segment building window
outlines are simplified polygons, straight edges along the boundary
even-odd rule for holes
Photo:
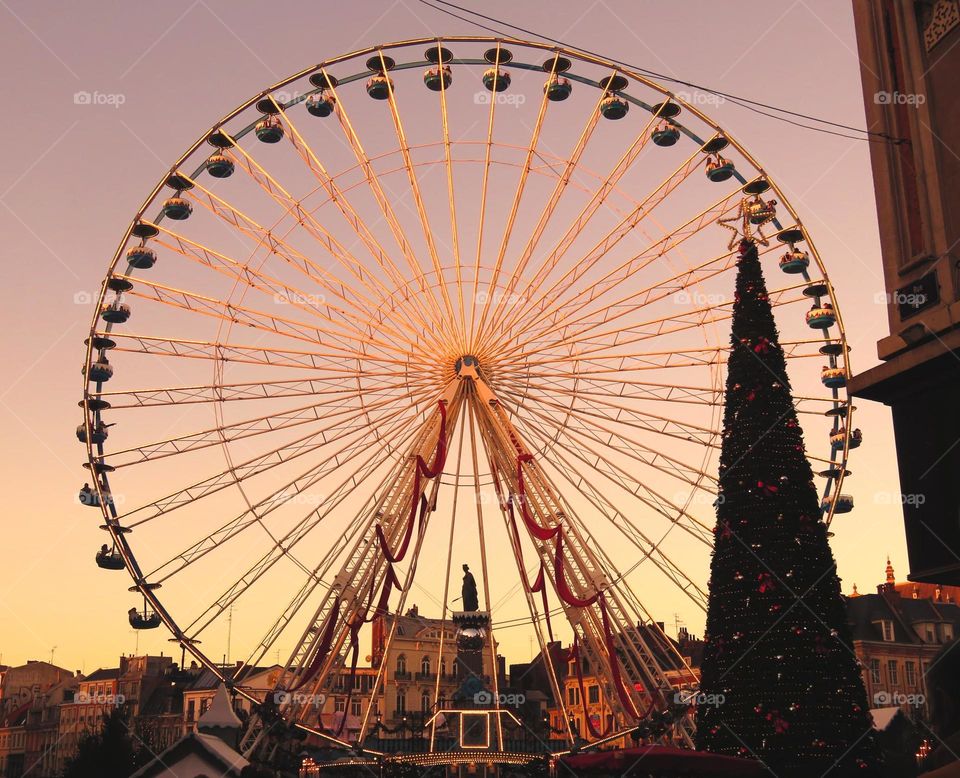
[[[195,716],[195,700],[190,700],[187,705],[187,723],[193,723]]]
[[[876,658],[872,658],[870,661],[870,680],[872,684],[879,684],[882,682],[881,677],[881,667],[880,660]]]
[[[899,683],[898,670],[898,662],[892,659],[888,661],[888,671],[889,681],[891,685],[895,685]]]
[[[925,627],[926,641],[928,643],[935,643],[935,633],[934,629],[932,625],[928,625]]]
[[[430,694],[424,691],[421,695],[421,712],[426,713],[430,711],[431,707]]]
[[[599,704],[599,685],[591,685],[588,689],[588,700],[590,704]]]
[[[446,667],[446,663],[445,659],[441,658],[439,666],[439,670],[441,677],[446,676],[447,671]]]
[[[904,666],[905,672],[905,681],[908,686],[912,687],[916,685],[916,672],[915,663],[912,661],[906,661]]]
[[[948,623],[942,624],[942,642],[946,643],[952,641],[954,636],[953,631],[953,625]]]
[[[429,656],[424,656],[421,661],[421,673],[424,675],[430,675],[430,660]]]
[[[353,700],[351,703],[351,714],[356,717],[360,717],[362,713],[362,708],[360,700]]]
[[[406,713],[406,696],[404,691],[398,690],[396,696],[396,713],[401,715]]]
[[[406,673],[406,660],[405,655],[402,654],[397,657],[396,668],[396,673]]]
[[[343,712],[345,709],[346,703],[345,699],[337,697],[339,698],[335,698],[335,702],[334,707],[335,712]]]
[[[895,641],[894,625],[892,620],[882,620],[881,623],[883,638],[884,641],[891,642]]]

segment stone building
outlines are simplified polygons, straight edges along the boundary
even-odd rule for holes
[[[852,378],[850,388],[853,395],[883,402],[892,409],[910,566],[910,580],[960,585],[960,456],[960,404],[956,403],[960,381],[960,100],[960,0],[852,0],[868,129],[878,134],[869,145],[876,198],[885,291],[878,292],[887,309],[890,334],[877,342],[877,355],[883,363]]]

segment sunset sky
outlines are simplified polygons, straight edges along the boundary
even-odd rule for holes
[[[12,665],[39,658],[84,671],[115,665],[118,653],[179,652],[163,629],[136,635],[126,623],[126,611],[137,602],[125,574],[99,570],[92,559],[104,538],[93,511],[76,504],[85,452],[75,437],[83,386],[80,370],[95,298],[118,243],[144,197],[190,144],[233,107],[290,74],[354,49],[407,38],[486,33],[413,0],[345,4],[192,2],[79,4],[0,2],[0,61],[6,74],[7,115],[0,132],[6,153],[0,157],[0,229],[5,239],[5,282],[0,289],[6,319],[8,380],[0,393],[5,445],[2,450],[5,494],[0,573],[0,663]],[[491,0],[482,7],[490,15],[590,50],[683,80],[856,127],[865,123],[852,16],[848,3],[824,0],[754,4],[703,2],[665,3],[610,0],[577,4]],[[702,92],[668,84],[738,139],[782,188],[814,238],[841,305],[855,373],[877,364],[875,342],[888,332],[867,142],[794,127]],[[850,457],[853,476],[843,485],[858,507],[833,523],[833,545],[845,593],[856,583],[864,593],[881,581],[888,553],[902,580],[907,568],[891,421],[887,408],[860,400],[856,418],[866,443]],[[654,618],[666,622],[671,635],[677,618],[696,634],[703,632],[703,615],[675,593],[651,589],[636,592]],[[435,554],[425,556],[425,582],[409,596],[426,615],[437,615],[446,541],[440,527]],[[235,609],[233,638],[240,644],[286,604],[268,595]],[[509,662],[528,659],[532,645],[525,629],[512,629],[497,636]],[[174,552],[192,541],[186,521],[172,522],[155,543]],[[474,539],[459,535],[450,589],[459,592],[459,556],[479,568]],[[705,586],[708,570],[705,552],[677,560],[690,576]],[[817,386],[818,360],[799,360],[806,376],[790,375],[796,386]],[[491,559],[490,579],[517,577],[511,560],[499,555]],[[222,628],[204,638],[216,659],[226,651]],[[579,123],[551,138],[564,154]],[[811,453],[825,454],[824,440],[807,436]],[[795,317],[788,330],[795,332],[802,311],[788,306],[783,315]],[[170,466],[163,477],[186,479],[190,472]],[[219,569],[211,590],[229,580],[229,570]],[[371,128],[373,146],[392,126]],[[146,430],[155,420],[146,412],[140,421]],[[522,219],[517,230],[530,232],[534,224]],[[716,231],[718,250],[729,236]],[[94,95],[87,105],[78,92]]]

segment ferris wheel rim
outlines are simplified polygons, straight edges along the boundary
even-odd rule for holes
[[[106,299],[109,279],[116,277],[116,269],[137,225],[146,222],[144,215],[160,194],[171,175],[179,173],[181,165],[200,149],[212,133],[219,131],[227,122],[289,84],[326,68],[369,55],[417,45],[441,45],[448,42],[483,43],[514,46],[548,52],[611,69],[624,74],[675,103],[723,136],[760,174],[792,217],[794,228],[802,231],[803,239],[826,287],[836,313],[837,337],[824,333],[823,342],[837,342],[841,346],[845,369],[850,372],[849,351],[839,305],[826,269],[810,235],[778,185],[740,143],[700,110],[645,76],[621,65],[571,49],[513,38],[498,38],[490,36],[451,36],[418,38],[366,47],[322,62],[282,80],[232,110],[196,140],[161,179],[144,201],[129,225],[111,261],[97,300],[86,351],[86,364],[90,365],[94,352],[93,337],[111,332],[112,324],[98,327],[99,313]],[[195,649],[194,641],[187,637],[164,607],[143,574],[121,526],[116,523],[116,508],[100,491],[100,478],[93,478],[109,533],[122,555],[136,586],[184,648],[222,680],[228,680],[218,667],[201,652]],[[833,402],[835,407],[844,406],[847,435],[837,464],[840,469],[831,490],[838,495],[846,473],[853,408],[849,396],[840,400],[835,390]],[[90,414],[85,413],[88,462],[93,473],[104,460],[103,446],[92,442]],[[102,395],[101,391],[91,392],[91,382],[84,376],[84,405],[87,409],[91,400]],[[825,519],[828,524],[832,519],[836,505],[832,502]],[[397,67],[417,67],[430,63],[414,61]],[[240,138],[253,127],[252,123],[234,137]],[[471,62],[452,60],[450,64],[480,64]],[[704,143],[700,137],[687,132],[695,142]],[[369,75],[361,72],[356,79]],[[513,68],[523,63],[512,62]],[[239,687],[238,693],[247,696]],[[136,274],[131,267],[129,275]]]

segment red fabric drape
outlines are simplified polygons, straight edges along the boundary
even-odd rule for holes
[[[522,465],[526,462],[532,461],[534,457],[530,454],[518,455],[517,462],[518,494],[522,519],[533,536],[540,540],[548,540],[556,536],[561,528],[560,523],[553,527],[542,527],[534,521],[528,509]]]
[[[541,559],[539,571],[533,586],[529,588],[531,593],[539,592],[541,595],[543,610],[545,618],[550,642],[555,642],[553,633],[550,615],[550,611],[546,589],[545,568]]]
[[[558,595],[568,604],[577,607],[587,607],[593,605],[599,597],[599,593],[595,593],[589,597],[585,598],[578,598],[569,587],[566,580],[562,550],[563,537],[562,533],[557,536],[555,559],[555,578]]]
[[[432,465],[428,466],[426,462],[421,456],[417,455],[414,473],[414,485],[409,515],[401,544],[396,552],[391,552],[381,525],[377,524],[375,530],[382,552],[389,562],[394,563],[401,561],[405,556],[412,536],[413,526],[417,519],[417,508],[419,503],[419,519],[421,526],[427,507],[427,502],[421,488],[421,478],[432,479],[442,472],[446,457],[446,406],[442,400],[438,404],[440,415],[440,428]]]

